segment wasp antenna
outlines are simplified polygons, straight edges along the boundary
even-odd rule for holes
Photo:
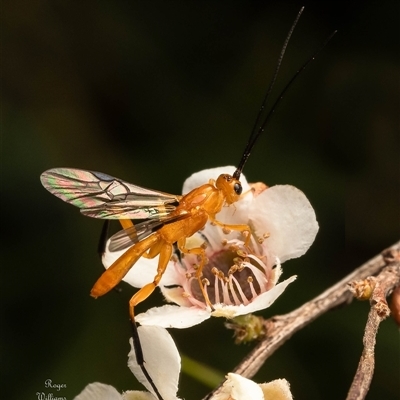
[[[257,129],[257,126],[265,108],[266,104],[276,80],[287,48],[289,41],[303,11],[304,11],[304,7],[302,7],[297,15],[295,20],[292,25],[289,31],[282,47],[272,79],[269,85],[265,96],[263,100],[253,127],[250,137],[254,135]]]
[[[298,13],[287,35],[281,50],[279,56],[274,73],[263,100],[255,121],[246,147],[242,157],[238,166],[233,176],[237,179],[239,179],[241,173],[245,163],[250,153],[251,148],[253,147],[252,143],[253,143],[252,137],[255,136],[257,137],[257,128],[260,119],[264,111],[267,101],[269,98],[277,78],[288,44],[294,30],[304,10],[304,5]],[[247,157],[244,156],[247,154]]]
[[[297,18],[290,31],[281,53],[276,71],[272,81],[268,88],[266,97],[265,97],[260,111],[257,117],[256,123],[253,129],[246,147],[239,164],[233,175],[238,180],[246,162],[250,155],[252,149],[261,133],[264,131],[267,124],[276,110],[278,105],[283,98],[287,91],[302,71],[304,71],[337,32],[336,30],[328,36],[328,38],[321,44],[317,50],[296,72],[284,88],[271,108],[261,125],[257,128],[261,114],[268,96],[271,90],[281,63],[285,48],[292,32],[304,8],[304,6],[300,11]]]

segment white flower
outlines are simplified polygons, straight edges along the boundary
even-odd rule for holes
[[[269,307],[297,276],[293,276],[280,283],[277,283],[282,272],[281,262],[303,255],[314,241],[318,228],[314,210],[303,193],[295,187],[288,185],[279,185],[268,188],[259,183],[255,188],[248,184],[246,179],[242,174],[241,179],[243,193],[240,200],[228,207],[224,207],[216,217],[220,221],[226,224],[246,224],[252,229],[249,247],[244,246],[245,239],[241,233],[233,230],[228,233],[223,231],[220,227],[207,223],[204,229],[186,240],[186,247],[191,248],[206,245],[205,252],[208,262],[204,266],[202,279],[204,290],[209,298],[209,303],[205,301],[203,293],[195,276],[198,260],[195,255],[186,255],[181,258],[177,257],[170,261],[159,286],[167,300],[176,304],[154,308],[136,316],[136,321],[143,325],[158,325],[164,327],[186,328],[202,322],[211,316],[221,316],[229,318],[254,312]],[[141,287],[154,279],[158,261],[158,256],[154,259],[141,258],[123,279],[134,286]],[[223,173],[233,174],[235,167],[221,167],[195,173],[184,182],[183,195]],[[109,241],[103,259],[103,263],[107,269],[123,252],[110,252]]]
[[[291,400],[293,399],[288,381],[284,379],[278,379],[268,383],[258,384],[237,374],[229,373],[220,393],[215,398],[215,400]]]
[[[173,340],[167,331],[163,328],[156,326],[139,326],[138,331],[144,356],[146,369],[159,392],[164,400],[177,400],[178,383],[181,363],[180,356]],[[130,338],[131,350],[128,356],[128,366],[136,377],[150,392],[136,391],[126,391],[121,394],[112,386],[97,382],[89,384],[85,388],[74,400],[155,400],[157,397],[152,387],[137,363],[132,341]]]

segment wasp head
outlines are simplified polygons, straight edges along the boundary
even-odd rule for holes
[[[242,192],[242,186],[240,181],[231,175],[227,174],[221,174],[216,181],[216,187],[222,191],[225,197],[227,205],[229,205],[238,201]]]

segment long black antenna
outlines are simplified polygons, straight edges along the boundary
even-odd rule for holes
[[[336,33],[338,31],[334,31],[322,44],[317,50],[297,71],[286,85],[273,105],[264,120],[258,128],[257,127],[262,114],[275,82],[289,41],[291,36],[304,9],[304,7],[302,7],[297,16],[286,38],[278,59],[277,66],[274,74],[265,96],[258,114],[246,147],[236,170],[233,175],[234,179],[239,179],[245,164],[250,155],[251,151],[260,135],[264,131],[267,124],[270,120],[277,107],[289,88],[301,72],[305,70],[308,65],[312,62],[329,41]]]

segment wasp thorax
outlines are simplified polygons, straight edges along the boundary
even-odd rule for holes
[[[218,178],[216,182],[216,187],[221,190],[222,190],[225,196],[227,204],[231,204],[239,200],[239,198],[242,192],[242,186],[240,181],[232,176],[228,174],[221,174]]]

